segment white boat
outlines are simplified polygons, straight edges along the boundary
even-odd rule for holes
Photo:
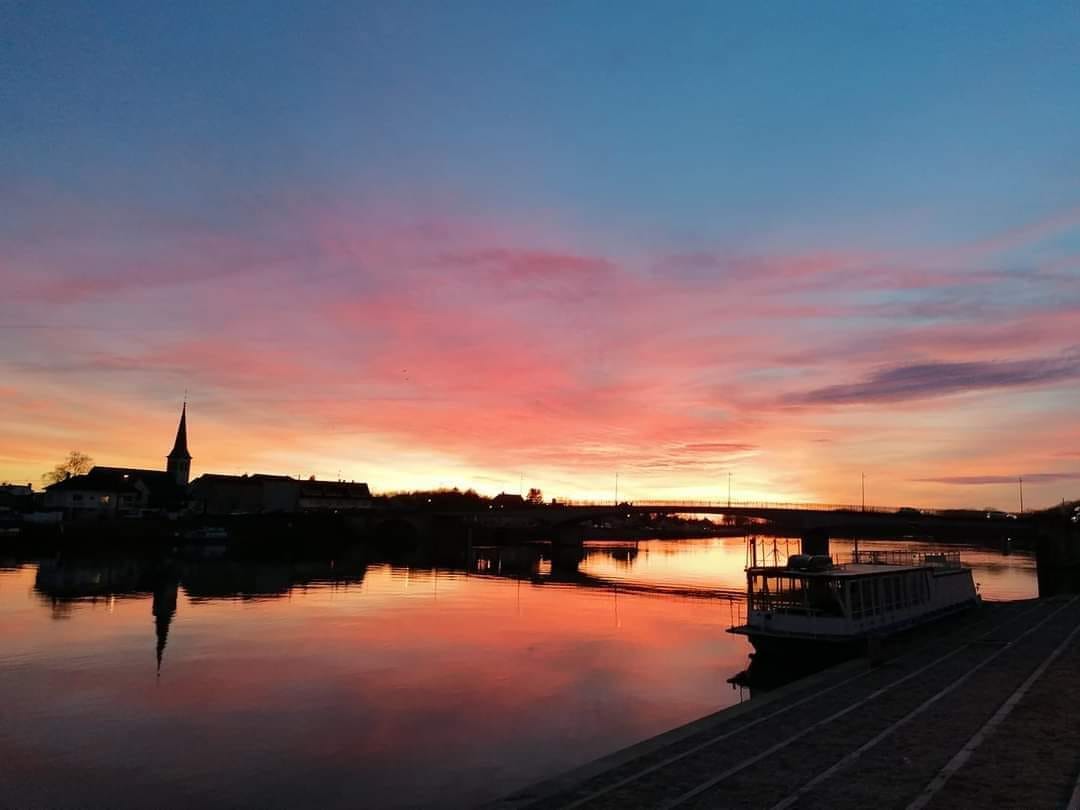
[[[956,552],[918,553],[909,551],[855,551],[850,562],[837,564],[827,555],[792,555],[784,566],[751,565],[747,570],[747,617],[745,625],[731,628],[730,632],[746,635],[759,653],[828,655],[831,648],[850,646],[899,632],[981,603],[969,568],[962,565]]]

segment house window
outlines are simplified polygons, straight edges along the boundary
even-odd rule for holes
[[[83,495],[80,493],[75,493],[72,497],[73,501],[80,502],[83,500]]]

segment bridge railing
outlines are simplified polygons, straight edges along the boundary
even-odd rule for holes
[[[613,508],[624,506],[639,510],[655,507],[662,509],[683,508],[688,512],[693,512],[694,508],[706,508],[712,510],[728,508],[733,510],[764,509],[798,511],[834,511],[883,514],[908,514],[912,516],[941,514],[942,510],[920,509],[905,507],[853,504],[837,504],[802,502],[728,500],[668,500],[645,499],[630,501],[621,501],[617,504],[612,501],[574,500],[559,500],[557,505],[594,508]]]

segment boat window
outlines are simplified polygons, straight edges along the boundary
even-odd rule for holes
[[[798,614],[825,613],[832,615],[843,615],[842,584],[834,579],[823,577],[808,577],[786,574],[751,574],[749,593],[750,610],[779,611]]]
[[[807,581],[807,592],[810,608],[815,612],[830,615],[842,615],[842,607],[838,597],[835,581],[819,577]]]
[[[848,599],[851,611],[852,618],[861,618],[863,614],[863,603],[860,585],[859,581],[853,581],[848,583]]]
[[[860,584],[863,594],[864,611],[866,615],[875,615],[878,611],[878,603],[876,590],[874,581],[872,579],[862,580]]]

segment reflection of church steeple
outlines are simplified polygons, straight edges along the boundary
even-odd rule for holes
[[[175,579],[166,577],[160,581],[153,591],[152,612],[155,621],[157,672],[160,675],[163,656],[166,645],[169,628],[176,611],[177,604],[178,584]]]

